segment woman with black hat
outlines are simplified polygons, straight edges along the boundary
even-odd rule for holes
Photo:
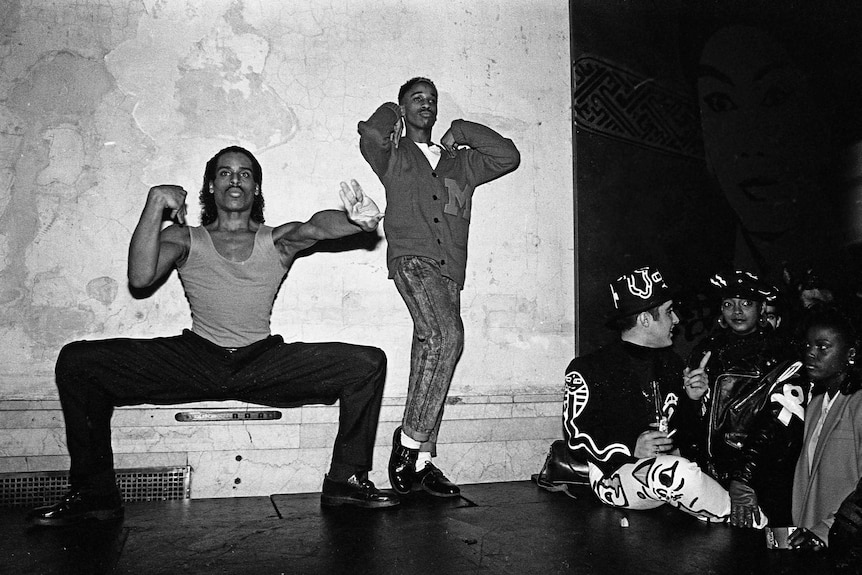
[[[681,436],[692,439],[688,445],[680,445],[681,452],[691,458],[729,490],[733,505],[731,521],[734,525],[750,527],[757,522],[758,505],[768,517],[770,525],[789,525],[792,470],[801,440],[802,421],[789,421],[779,429],[770,431],[768,455],[761,456],[762,444],[753,452],[749,437],[764,427],[770,427],[783,408],[776,400],[783,392],[797,387],[800,364],[795,361],[797,354],[791,342],[775,334],[764,315],[766,303],[777,295],[774,288],[750,272],[734,269],[729,273],[715,275],[710,280],[721,299],[718,327],[694,348],[683,376],[684,390],[690,399],[701,402],[700,414],[685,423],[689,431]]]

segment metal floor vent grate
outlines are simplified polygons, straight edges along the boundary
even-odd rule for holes
[[[115,470],[116,480],[125,502],[136,501],[181,500],[190,498],[191,467],[187,467],[126,469]],[[25,506],[29,507],[52,504],[58,501],[68,490],[68,471],[45,471],[40,472],[0,473],[0,506],[11,507]]]

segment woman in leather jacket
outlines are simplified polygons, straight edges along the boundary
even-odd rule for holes
[[[797,353],[791,341],[776,334],[764,317],[765,303],[776,296],[775,289],[750,272],[735,270],[726,274],[716,274],[710,281],[721,298],[721,313],[717,328],[694,348],[684,372],[684,389],[690,401],[687,409],[681,409],[678,418],[686,429],[678,443],[682,454],[694,459],[699,465],[728,489],[738,512],[730,521],[743,527],[756,524],[757,498],[754,493],[762,494],[758,503],[770,521],[770,525],[788,525],[790,521],[790,499],[793,470],[801,441],[803,398],[798,372],[801,365],[795,361]],[[740,477],[740,471],[751,458],[745,454],[750,433],[771,427],[777,422],[766,443],[758,447],[769,449],[769,463],[756,475]],[[786,419],[787,410],[780,402],[792,401],[800,415],[784,423],[777,418]],[[781,400],[771,398],[776,393]]]

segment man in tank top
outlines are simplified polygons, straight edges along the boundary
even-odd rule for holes
[[[381,349],[340,343],[285,343],[280,336],[270,334],[270,317],[278,288],[297,253],[324,239],[332,239],[375,229],[383,215],[355,182],[340,186],[346,210],[322,210],[305,222],[291,222],[275,227],[264,226],[261,166],[249,151],[233,146],[218,152],[207,164],[201,193],[201,227],[185,226],[186,190],[173,184],[152,187],[129,247],[128,276],[132,288],[149,288],[157,284],[176,267],[191,307],[192,327],[178,336],[150,339],[118,339],[72,342],[63,348],[56,364],[56,379],[64,415],[71,464],[69,493],[57,504],[32,510],[29,521],[42,526],[65,526],[89,519],[105,520],[123,517],[123,506],[114,475],[109,422],[114,407],[144,403],[167,404],[206,400],[240,400],[277,407],[339,402],[339,425],[329,471],[324,477],[321,502],[325,506],[389,507],[400,504],[396,494],[378,490],[368,478],[386,371],[386,358]],[[162,230],[165,215],[175,222]]]

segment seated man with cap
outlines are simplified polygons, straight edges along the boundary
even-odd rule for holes
[[[682,389],[683,360],[671,349],[674,328],[679,320],[673,308],[673,294],[659,271],[653,267],[642,267],[620,277],[610,284],[614,310],[610,323],[619,333],[618,339],[594,352],[574,359],[567,368],[564,413],[564,434],[567,446],[575,457],[585,457],[588,463],[590,487],[604,504],[623,509],[651,509],[667,503],[703,520],[725,520],[732,509],[727,491],[693,462],[680,456],[675,444],[675,416],[678,412],[697,408],[697,403],[688,399]]]

